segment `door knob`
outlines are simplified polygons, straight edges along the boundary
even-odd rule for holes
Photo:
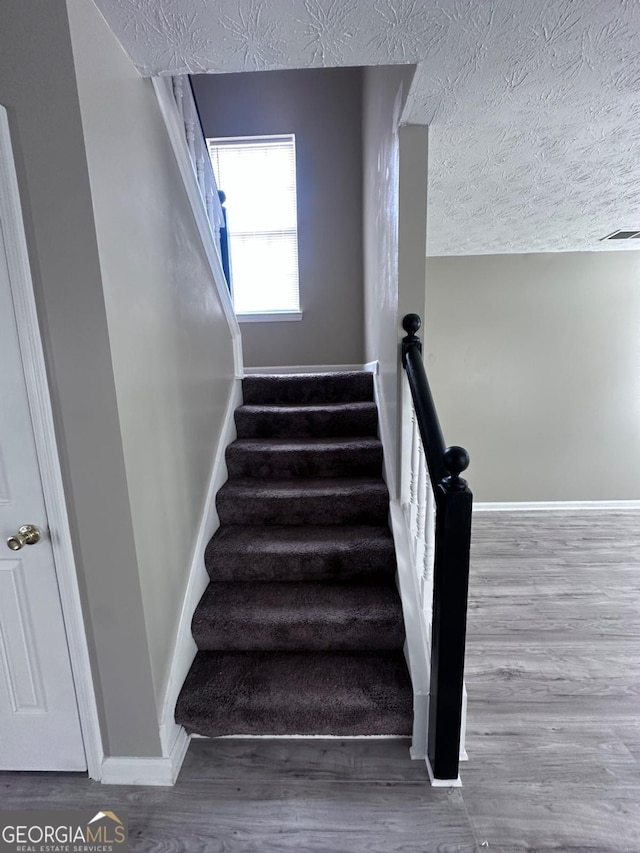
[[[20,527],[18,533],[7,540],[7,544],[10,549],[14,551],[20,550],[25,545],[33,545],[37,543],[41,540],[41,532],[35,525],[25,525]]]

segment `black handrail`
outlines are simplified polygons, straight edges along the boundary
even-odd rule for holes
[[[402,340],[402,362],[407,374],[420,434],[422,439],[431,483],[439,483],[446,474],[443,460],[446,447],[422,358],[422,343],[415,333],[421,328],[421,320],[418,314],[407,314],[403,320],[403,327],[408,335]]]
[[[428,758],[435,779],[452,780],[458,777],[462,707],[472,503],[472,495],[466,481],[459,476],[469,465],[469,455],[463,447],[446,447],[422,358],[422,344],[416,334],[422,324],[418,314],[407,314],[402,321],[407,335],[402,342],[402,364],[406,371],[435,499],[436,513],[429,717],[428,728]]]

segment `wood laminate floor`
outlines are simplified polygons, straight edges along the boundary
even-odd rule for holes
[[[469,702],[467,747],[471,761],[462,765],[463,799],[478,841],[501,853],[564,851],[579,853],[640,853],[640,512],[588,513],[476,513],[474,520],[466,673]]]
[[[0,773],[0,808],[105,808],[128,813],[133,850],[229,853],[283,851],[337,853],[463,853],[488,850],[503,853],[640,853],[640,512],[594,513],[478,513],[474,520],[467,663],[469,761],[461,766],[463,789],[436,789],[429,787],[424,764],[408,759],[408,740],[274,740],[194,740],[174,789],[101,786],[78,775]]]

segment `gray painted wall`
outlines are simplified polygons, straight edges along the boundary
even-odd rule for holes
[[[66,8],[63,0],[3,0],[0,33],[0,102],[8,109],[38,309],[49,372],[55,419],[76,557],[83,596],[107,754],[157,756],[160,752],[155,703],[137,563],[96,235]]]
[[[640,376],[639,365],[640,295],[640,252],[597,252],[467,257],[427,258],[427,313],[424,336],[427,366],[448,443],[465,445],[472,455],[468,478],[477,501],[551,501],[640,499]]]
[[[361,78],[361,76],[361,70],[349,68],[195,76],[192,80],[206,136],[240,136],[296,133],[299,237],[300,296],[304,318],[299,322],[242,323],[244,362],[248,366],[361,363],[363,359]],[[227,207],[232,211],[233,200],[228,198]]]
[[[92,2],[68,0],[102,277],[138,569],[158,712],[164,699],[183,600],[214,459],[234,378],[232,339],[160,111],[151,80],[141,78]]]

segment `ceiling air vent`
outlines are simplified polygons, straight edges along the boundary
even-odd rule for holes
[[[615,231],[603,238],[601,238],[601,241],[618,240],[623,240],[636,239],[640,238],[640,229],[636,230],[619,230],[621,229]]]

